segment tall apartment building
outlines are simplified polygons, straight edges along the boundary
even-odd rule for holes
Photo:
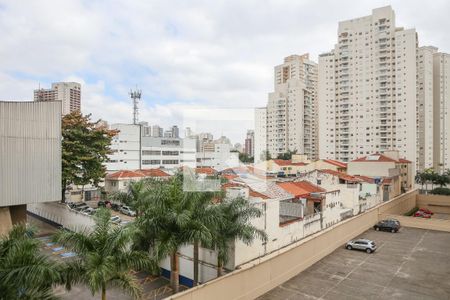
[[[51,89],[40,89],[34,90],[34,101],[61,101],[62,105],[62,115],[68,114],[74,111],[81,111],[81,84],[74,82],[59,82],[57,83],[52,83]]]
[[[399,151],[401,156],[415,162],[416,158],[417,118],[416,75],[417,35],[414,29],[397,28],[395,24],[395,12],[388,6],[372,10],[372,15],[340,22],[338,28],[338,42],[332,51],[319,56],[318,96],[319,100],[319,157],[344,161],[350,161],[360,156],[394,149]]]
[[[300,154],[306,154],[311,159],[316,159],[318,147],[317,130],[317,64],[309,59],[309,54],[302,55],[292,55],[285,58],[284,63],[275,67],[274,74],[274,92],[270,93],[266,110],[266,138],[267,150],[272,157],[290,151],[296,151]],[[256,126],[262,126],[258,124],[262,111],[257,111],[255,116],[255,132],[261,132],[261,128],[256,128]]]
[[[433,63],[434,73],[433,79],[434,107],[434,166],[436,171],[442,171],[446,169],[450,169],[450,54],[444,53],[435,53],[433,56]]]
[[[254,150],[255,134],[254,130],[247,130],[247,131],[244,148],[244,153],[251,157],[255,156],[254,155]]]
[[[422,170],[433,167],[434,161],[434,136],[434,106],[433,83],[434,72],[433,63],[433,55],[438,52],[436,47],[427,46],[418,48],[417,59],[417,139],[416,150],[417,148],[416,166],[417,170]]]
[[[267,150],[267,110],[266,106],[261,108],[255,108],[255,127],[254,150],[254,161],[255,163],[259,162],[263,160],[263,156]]]

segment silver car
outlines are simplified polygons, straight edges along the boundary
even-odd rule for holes
[[[346,243],[345,247],[349,250],[362,250],[368,252],[366,253],[371,253],[375,251],[377,247],[373,241],[366,239],[355,239],[357,240],[352,240]]]

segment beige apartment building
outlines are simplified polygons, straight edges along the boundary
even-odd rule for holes
[[[62,115],[68,114],[74,111],[81,111],[81,84],[74,82],[59,82],[57,83],[52,83],[52,87],[49,89],[40,89],[34,90],[34,101],[61,101],[62,105]]]
[[[372,10],[372,15],[340,22],[338,28],[338,42],[333,50],[319,56],[318,96],[319,100],[319,157],[347,162],[360,156],[394,149],[399,150],[401,156],[416,161],[416,72],[417,35],[415,29],[396,28],[394,11],[388,6]]]
[[[269,93],[268,103],[266,108],[256,110],[255,127],[255,147],[256,157],[262,146],[258,140],[261,136],[262,127],[266,126],[266,141],[265,145],[268,152],[274,157],[282,153],[295,150],[300,154],[305,154],[312,159],[316,159],[318,146],[317,131],[317,64],[309,59],[309,54],[292,55],[285,58],[284,63],[275,67],[274,72],[274,92]],[[266,115],[266,120],[261,123],[261,116]]]
[[[434,73],[433,71],[434,115],[434,166],[436,171],[442,171],[450,168],[450,89],[450,54],[444,53],[435,53],[433,56],[433,63]]]
[[[255,117],[254,146],[254,162],[256,163],[263,160],[263,156],[267,150],[267,107],[255,108]]]

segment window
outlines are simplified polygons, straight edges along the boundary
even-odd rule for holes
[[[161,145],[178,145],[176,146],[180,145],[180,141],[178,140],[161,140]]]
[[[175,156],[179,155],[179,152],[177,151],[162,151],[162,155]]]
[[[177,164],[180,162],[177,160],[163,160],[162,163],[165,164],[170,164],[168,165],[173,164]]]
[[[161,151],[159,150],[143,150],[142,153],[142,155],[161,155]]]
[[[147,165],[156,165],[161,164],[161,160],[142,160],[142,164]]]

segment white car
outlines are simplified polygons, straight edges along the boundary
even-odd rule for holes
[[[120,217],[118,216],[115,216],[111,217],[111,222],[117,224],[121,223],[122,221]]]
[[[132,217],[136,216],[136,212],[134,212],[131,208],[127,206],[123,206],[120,211],[124,214]]]

